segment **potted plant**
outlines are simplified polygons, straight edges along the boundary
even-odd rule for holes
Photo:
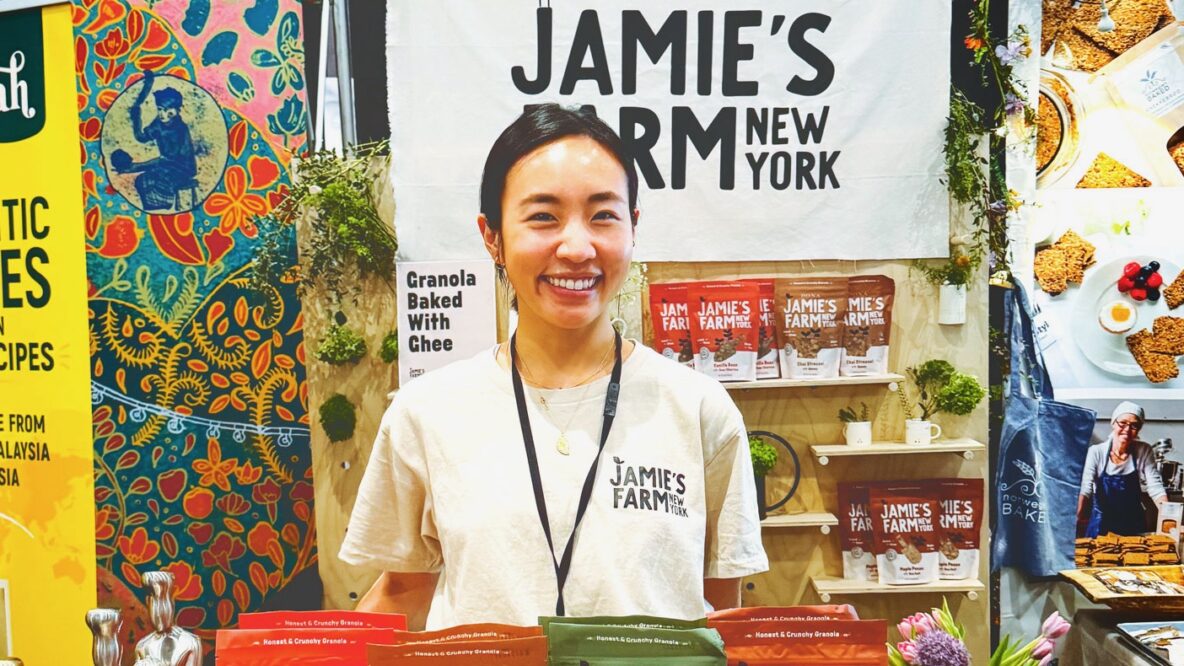
[[[966,289],[981,262],[982,256],[980,252],[963,250],[964,244],[951,244],[949,259],[940,265],[934,266],[918,262],[914,266],[930,282],[939,288],[938,324],[955,325],[964,324],[966,320]]]
[[[776,464],[778,457],[777,451],[774,446],[758,436],[749,435],[748,439],[753,467],[759,510],[760,519],[764,520],[767,515],[765,488],[765,477]]]
[[[841,408],[838,414],[840,421],[844,424],[843,431],[847,446],[866,446],[871,444],[872,436],[870,412],[866,403],[861,402],[859,412],[851,407]]]
[[[906,417],[906,442],[913,444],[926,444],[941,435],[941,427],[929,421],[930,417],[939,413],[966,415],[972,412],[986,395],[987,391],[974,376],[957,370],[948,361],[933,359],[907,369],[907,375],[917,389],[918,394],[916,405],[920,416],[915,417],[914,409],[904,389],[894,384],[889,388],[898,392]]]

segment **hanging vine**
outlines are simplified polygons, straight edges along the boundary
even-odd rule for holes
[[[980,75],[982,85],[997,92],[999,101],[993,109],[983,109],[951,85],[950,111],[945,136],[945,176],[943,180],[953,201],[967,210],[971,219],[970,231],[966,237],[951,239],[950,258],[938,265],[918,260],[913,267],[933,283],[967,284],[985,258],[992,274],[1010,271],[1006,218],[1023,204],[1014,191],[1008,190],[1001,161],[991,158],[1004,154],[1007,134],[1013,128],[1029,128],[1034,122],[1034,110],[1028,106],[1026,88],[1015,69],[1017,64],[1032,53],[1030,38],[1025,27],[1019,26],[1003,40],[992,37],[989,21],[990,0],[976,0],[970,13],[971,33],[962,41]]]

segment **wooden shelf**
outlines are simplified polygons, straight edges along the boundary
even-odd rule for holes
[[[941,580],[933,583],[914,585],[888,585],[874,582],[850,580],[825,576],[814,576],[810,581],[823,603],[829,603],[833,595],[896,594],[940,594],[963,593],[972,601],[977,600],[979,593],[985,592],[985,587],[979,579],[957,580]]]
[[[723,382],[723,386],[729,390],[787,388],[800,388],[889,384],[893,382],[903,382],[906,378],[902,375],[889,373],[884,375],[830,378],[826,379],[774,379],[738,382]]]
[[[837,526],[839,521],[835,515],[828,512],[810,512],[798,514],[786,514],[769,516],[760,523],[764,529],[818,527],[823,534],[829,534],[832,526]]]
[[[957,454],[968,460],[973,460],[976,453],[985,452],[986,448],[984,444],[968,438],[935,441],[928,445],[914,445],[898,442],[874,442],[868,446],[828,445],[811,445],[811,451],[821,465],[828,465],[831,457],[840,457],[886,455],[945,454]]]

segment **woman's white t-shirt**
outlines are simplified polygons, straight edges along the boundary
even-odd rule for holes
[[[533,625],[540,615],[554,615],[557,592],[555,572],[537,510],[509,372],[488,352],[431,372],[401,388],[385,414],[356,501],[340,557],[348,563],[399,572],[441,572],[426,625],[429,630],[481,621]],[[602,455],[589,506],[578,532],[564,595],[567,616],[646,614],[691,620],[704,616],[703,578],[737,578],[769,569],[763,549],[747,437],[740,413],[721,385],[638,344],[624,363],[616,417]],[[574,522],[580,491],[598,446],[607,376],[587,386],[555,391],[525,390],[557,559],[561,556]],[[564,430],[571,454],[560,454],[556,442]]]

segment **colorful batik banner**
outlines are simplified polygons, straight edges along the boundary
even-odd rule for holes
[[[179,625],[197,630],[211,646],[214,630],[233,625],[240,612],[320,605],[301,311],[294,284],[251,285],[252,260],[267,234],[294,248],[294,230],[289,227],[270,235],[266,216],[288,190],[290,159],[306,142],[304,59],[299,3],[292,0],[258,0],[252,3],[212,3],[207,0],[81,0],[74,5],[75,53],[82,148],[91,346],[97,553],[100,603],[124,608],[127,641],[147,626],[140,575],[161,568],[175,574]]]

